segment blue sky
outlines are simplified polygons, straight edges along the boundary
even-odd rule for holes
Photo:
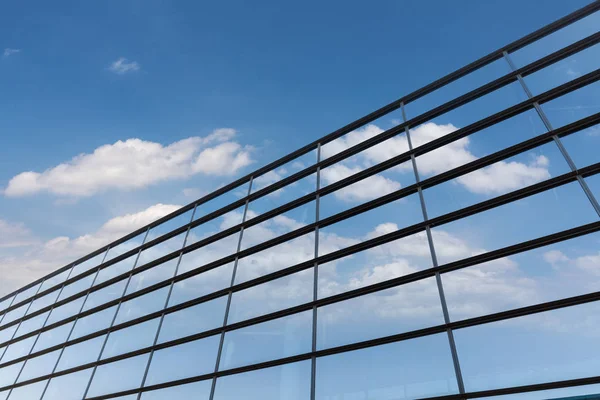
[[[510,2],[469,2],[389,1],[371,7],[355,2],[304,3],[300,5],[135,1],[104,3],[23,3],[7,6],[0,16],[0,133],[0,275],[1,296],[221,186],[588,3],[584,1]],[[598,358],[585,352],[597,339],[597,305],[588,305],[455,332],[468,391],[600,374]],[[599,235],[595,234],[442,275],[452,321],[598,290],[600,271]],[[404,388],[407,398],[457,391],[450,357],[437,356],[447,350],[447,337],[440,335],[323,359],[319,363],[318,398],[333,400],[342,392],[354,399],[386,399]],[[432,229],[439,265],[599,219],[577,182]],[[319,309],[318,349],[444,323],[434,279],[429,279]],[[555,143],[550,143],[423,192],[431,218],[570,171]],[[320,266],[318,297],[324,297],[432,267],[424,231],[389,244]],[[227,334],[221,369],[310,351],[309,312]],[[532,110],[415,159],[422,180],[547,131]],[[418,196],[413,195],[319,231],[319,256],[423,220]],[[235,322],[312,300],[312,269],[234,294],[229,322]],[[418,146],[528,98],[518,82],[411,129],[412,144]],[[407,162],[321,199],[321,218],[415,183],[412,166]],[[236,284],[314,257],[314,233],[239,260]],[[219,382],[240,380],[240,390],[266,398],[302,398],[310,362],[252,373],[283,383],[265,391],[246,375],[228,377]],[[599,44],[524,79],[534,95],[598,68]],[[321,185],[328,185],[409,149],[403,134],[321,171]],[[541,106],[556,128],[600,111],[599,82]],[[505,60],[500,60],[407,106],[408,119],[510,71]],[[316,205],[312,202],[245,230],[241,245],[246,248],[314,221]],[[597,31],[598,14],[511,55],[517,68]],[[175,284],[169,306],[228,286],[232,264]],[[578,168],[599,162],[600,131],[597,126],[562,140]],[[400,123],[402,114],[395,112],[322,148],[326,158]],[[315,189],[314,175],[249,204],[248,219]],[[179,274],[230,253],[238,242],[234,235],[182,257]],[[193,316],[221,315],[224,298],[181,312],[163,326],[171,341]],[[162,307],[167,292],[163,290],[122,307],[116,320],[127,320]],[[242,209],[190,231],[187,245],[242,221]],[[316,154],[310,153],[254,181],[253,192],[314,162]],[[108,340],[115,355],[142,346],[140,334],[133,330]],[[167,264],[140,275],[132,287],[141,288],[173,276],[175,264]],[[92,386],[92,391],[128,389],[129,377],[115,383],[108,366]],[[183,235],[141,253],[143,263],[182,247]],[[119,296],[125,285],[123,280],[89,297],[85,309]],[[211,372],[215,337],[192,343],[189,351],[205,355],[207,372]],[[249,187],[241,187],[201,209],[193,218],[246,194]],[[360,368],[364,359],[401,368],[403,382],[391,373]],[[190,221],[189,213],[151,231],[148,240]],[[104,270],[98,279],[105,280],[131,268],[133,261],[128,259]],[[236,383],[218,386],[216,399],[240,398]],[[98,316],[76,326],[74,332],[93,331],[102,325]],[[140,237],[109,251],[108,259],[142,242]],[[145,364],[144,356],[126,361],[133,377]],[[61,297],[84,290],[90,282],[75,282]],[[596,196],[600,198],[600,182],[597,177],[586,179]],[[220,317],[192,329],[199,332],[221,323]],[[167,363],[186,349],[161,352]],[[64,308],[49,317],[53,322],[71,314]],[[253,351],[276,342],[269,354]],[[409,364],[394,364],[398,357],[408,354]],[[576,332],[578,340],[566,347],[565,340]],[[357,379],[341,379],[340,368]],[[540,348],[562,349],[548,355]]]

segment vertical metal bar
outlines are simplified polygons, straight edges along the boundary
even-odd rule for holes
[[[18,294],[19,293],[16,293],[11,300],[9,305],[7,308],[11,307],[15,300]],[[4,354],[9,346],[5,346],[1,354],[0,355],[0,361],[1,361],[4,355]],[[1,323],[5,316],[7,312],[5,312],[0,319],[0,323]],[[15,334],[18,329],[18,327],[15,331]],[[13,336],[14,338],[14,335]]]
[[[417,166],[416,160],[413,152],[413,148],[408,125],[405,128],[405,133],[407,136],[407,140],[411,154],[411,160],[413,167],[416,182],[424,221],[428,221],[428,217],[426,204],[420,183],[420,179]],[[464,383],[452,330],[447,328],[447,333],[449,345],[451,352],[459,392],[461,395],[465,393]],[[435,278],[445,323],[450,324],[450,319],[440,274],[436,271]],[[438,267],[438,262],[431,231],[429,223],[426,226],[426,233],[432,261],[434,269]],[[404,103],[401,103],[401,107],[403,122],[407,122],[405,107]]]
[[[91,375],[82,398],[86,397],[88,393],[94,378],[98,365],[97,363],[101,360],[102,355],[110,335],[110,331],[105,337],[99,354],[96,361],[96,365],[94,365]],[[109,329],[112,328],[120,310],[122,303],[122,298],[125,296],[133,274],[134,273],[130,272],[126,284],[120,297],[121,297],[115,311],[115,313],[109,325]],[[137,254],[132,270],[135,269],[140,255],[143,250],[141,248]],[[145,243],[150,230],[150,227],[146,231],[142,244]]]
[[[311,356],[311,379],[310,396],[311,400],[315,400],[316,396],[316,356]],[[313,307],[312,312],[312,352],[315,352],[317,348],[317,307]],[[318,280],[319,276],[318,272],[318,263],[315,262],[314,266],[313,287],[313,301],[318,300]],[[317,225],[315,228],[315,245],[314,254],[315,260],[319,255],[319,229]],[[320,195],[316,194],[315,211],[315,222],[318,222],[320,218]],[[320,191],[320,165],[316,172],[316,191]],[[321,160],[321,145],[320,142],[317,146],[317,160],[316,158],[317,165]]]
[[[600,217],[600,205],[585,181],[579,173],[577,175],[577,180],[589,201],[599,217]],[[558,136],[553,135],[552,138],[557,147],[572,171],[577,172],[577,168],[564,145]],[[538,116],[539,116],[548,132],[554,130],[550,122],[550,121],[538,102],[534,102],[534,107]],[[522,76],[517,74],[518,81],[528,97],[528,98],[532,98],[533,96]],[[513,72],[517,69],[509,55],[505,50],[503,53],[504,58]]]
[[[143,376],[140,388],[144,387],[151,364],[155,350],[153,348],[150,353],[150,354]],[[164,319],[165,315],[164,311],[161,315],[155,336],[152,346],[156,346],[158,341]],[[175,281],[172,281],[169,287],[169,289],[163,308],[163,310],[168,306],[172,292]],[[179,267],[183,253],[180,252],[176,265],[173,276],[173,278],[177,276]],[[182,245],[182,249],[185,247],[189,233],[191,229],[189,226],[187,230]],[[196,210],[197,204],[195,204],[189,223],[193,221]],[[140,400],[143,392],[139,391],[136,398]]]
[[[218,372],[224,341],[225,332],[224,329],[221,333],[215,366],[214,373]],[[224,328],[227,324],[228,318],[232,299],[233,291],[229,289],[223,324]],[[238,257],[236,256],[234,263],[230,285],[230,287],[234,286],[238,262]],[[212,378],[209,400],[213,400],[216,387],[216,376]],[[244,229],[242,226],[240,233],[236,250],[236,254],[240,252]],[[242,222],[245,222],[250,201],[246,200],[243,213]],[[247,195],[249,196],[251,193],[254,176],[251,176]]]

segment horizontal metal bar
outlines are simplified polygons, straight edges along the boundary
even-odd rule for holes
[[[596,124],[600,121],[600,112],[583,119],[515,145],[436,176],[424,180],[419,184],[415,184],[314,223],[286,235],[293,238],[312,231],[316,226],[325,227],[390,202],[414,193],[418,190],[418,186],[425,188],[444,182],[528,150],[547,142],[555,135],[563,137]],[[185,273],[130,294],[121,299],[116,299],[82,313],[54,323],[43,328],[40,331],[49,330],[80,317],[88,315],[117,304],[120,300],[125,301],[137,297],[168,285],[172,282],[180,281],[217,267],[238,257],[248,256],[244,252],[255,253],[269,247],[272,244],[267,241],[244,251],[236,253]],[[441,218],[448,218],[453,221],[456,217],[450,213],[430,221],[431,226],[447,223]],[[128,276],[129,271],[122,276],[115,277],[99,285],[95,290],[108,286]],[[31,332],[1,344],[0,347],[34,335],[39,331]],[[408,227],[408,234],[415,233],[423,229],[423,223]],[[579,172],[584,176],[595,173],[596,168],[592,166]],[[76,294],[59,302],[55,306],[70,302],[80,295]],[[289,238],[284,235],[271,240],[277,243],[285,242]],[[142,267],[146,270],[159,263],[154,261]],[[29,314],[33,316],[43,313],[45,309],[41,309],[35,313]],[[292,269],[285,269],[286,275],[297,271]],[[303,268],[308,267],[312,260],[301,264]],[[485,202],[470,207],[486,207]],[[266,281],[252,280],[255,285]],[[282,276],[269,276],[269,280],[275,279]],[[515,192],[513,192],[503,196],[515,196]],[[173,253],[178,256],[181,251],[177,251]],[[465,209],[456,211],[460,214]],[[551,179],[548,184],[554,184]],[[80,294],[85,296],[85,291]],[[543,182],[536,185],[544,185]]]
[[[387,114],[399,108],[402,103],[407,104],[464,76],[502,57],[503,52],[509,52],[514,51],[582,18],[595,12],[600,8],[597,3],[592,3],[510,44],[505,46],[450,74],[359,119],[275,161],[270,163],[247,175],[149,224],[121,238],[114,241],[98,250],[87,255],[24,287],[0,298],[2,301],[41,282],[45,278],[56,276],[75,264],[79,264],[146,231],[166,221],[192,209],[197,205],[205,203],[249,181],[252,176],[257,177],[315,149],[319,144],[323,145]],[[564,53],[564,58],[569,51],[575,52],[583,49],[584,44],[581,40],[579,50],[570,45]],[[543,63],[537,62],[537,69],[542,68]],[[531,72],[521,70],[521,76]],[[551,63],[557,61],[545,60]]]

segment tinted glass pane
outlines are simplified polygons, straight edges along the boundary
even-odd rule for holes
[[[7,347],[1,360],[3,362],[7,362],[20,357],[26,356],[30,351],[37,337],[35,336],[13,343]]]
[[[410,399],[451,394],[458,392],[447,335],[439,334],[340,354],[317,359],[316,398],[321,400],[349,398],[381,400],[394,399]]]
[[[127,258],[119,261],[99,271],[98,275],[96,279],[95,284],[99,284],[105,281],[117,276],[125,273],[131,270],[134,266],[137,257],[137,253]]]
[[[139,356],[118,361],[108,364],[102,365],[97,368],[87,395],[87,397],[91,397],[140,387],[145,368],[148,360],[149,354],[145,354]]]
[[[600,125],[596,125],[584,130],[568,136],[561,139],[567,151],[575,164],[577,168],[583,168],[596,163],[600,162],[600,156],[596,150],[600,144]]]
[[[44,388],[46,384],[46,381],[37,382],[29,385],[19,387],[14,389],[10,395],[9,400],[29,400],[36,399],[40,397]]]
[[[168,348],[156,351],[153,356],[145,385],[151,385],[203,374],[213,372],[215,367],[216,357],[220,340],[220,334],[210,337]]]
[[[0,343],[3,343],[9,340],[14,336],[18,326],[17,324],[13,325],[13,326],[0,330]],[[1,356],[1,351],[0,354]]]
[[[596,82],[541,105],[552,125],[554,129],[565,125],[596,113],[600,110],[596,100],[600,91],[600,82]]]
[[[233,268],[233,263],[229,263],[218,267],[178,282],[174,284],[171,296],[169,300],[169,306],[182,303],[189,300],[229,287],[231,283]]]
[[[44,291],[48,289],[64,282],[70,274],[71,270],[70,268],[69,268],[64,271],[60,273],[55,276],[48,278],[45,279],[40,289],[40,292]],[[1,305],[0,308],[1,310]]]
[[[306,168],[315,163],[316,159],[316,151],[311,151],[279,167],[253,179],[251,192],[253,193],[273,184],[281,180],[286,177]],[[285,194],[285,189],[282,193],[280,194]]]
[[[65,286],[64,287],[57,300],[60,301],[70,297],[87,289],[90,288],[94,280],[95,274],[92,274],[71,283]]]
[[[74,322],[70,322],[60,326],[47,331],[41,333],[35,346],[33,351],[39,351],[56,345],[66,341],[67,338],[73,326]]]
[[[117,330],[110,333],[104,350],[102,354],[102,358],[107,358],[132,351],[152,345],[156,335],[159,322],[159,318],[138,324],[137,324],[124,329]]]
[[[45,394],[42,400],[81,400],[92,373],[92,368],[89,369],[57,377],[51,379]]]
[[[156,226],[151,228],[146,239],[146,243],[154,239],[172,231],[185,225],[191,222],[192,212],[193,214],[193,209],[191,209]]]
[[[58,321],[60,321],[72,316],[80,312],[83,304],[85,300],[85,295],[74,300],[62,305],[58,307],[53,308],[47,321],[45,325],[50,325]]]
[[[132,276],[127,289],[127,294],[132,293],[168,279],[174,276],[176,267],[179,259],[175,258],[166,262],[153,267],[152,268]]]
[[[13,304],[17,304],[35,295],[38,291],[42,283],[38,283],[27,289],[20,291],[16,296]]]
[[[169,288],[165,287],[156,291],[148,293],[128,301],[122,303],[115,321],[115,325],[127,321],[137,318],[164,308],[165,303]]]
[[[219,370],[223,370],[304,353],[310,352],[312,344],[312,310],[301,313],[236,330],[227,332],[225,336]]]
[[[146,231],[128,240],[127,241],[109,249],[105,261],[108,261],[124,253],[140,246],[143,242],[145,235],[146,237]]]
[[[178,235],[160,243],[155,245],[152,247],[142,250],[137,261],[136,266],[141,266],[143,265],[182,248],[186,234],[185,232]]]
[[[275,400],[285,399],[288,400],[306,400],[310,399],[310,361],[304,361],[296,363],[290,364],[239,374],[222,377],[217,379],[214,400],[236,400],[241,398],[252,399]]]
[[[17,377],[23,366],[23,361],[18,363],[14,364],[4,367],[0,369],[0,387],[3,387],[14,384]],[[2,349],[0,353],[1,354]]]
[[[90,333],[98,331],[109,327],[115,315],[117,305],[109,308],[78,319],[72,334],[71,337],[73,339],[84,336]]]
[[[31,306],[27,312],[27,314],[33,313],[41,309],[49,306],[55,302],[60,292],[60,288],[52,292],[45,295],[34,300]]]
[[[9,307],[13,301],[15,296],[11,296],[4,300],[0,301],[0,311],[5,309]],[[0,319],[2,318],[0,315]]]
[[[27,360],[23,369],[19,377],[18,382],[24,381],[48,374],[52,372],[60,354],[60,350],[55,350],[55,351]]]
[[[246,196],[248,193],[249,182],[247,182],[213,199],[203,203],[197,205],[196,210],[194,216],[194,221],[225,206]]]
[[[11,322],[21,318],[24,316],[29,306],[29,302],[17,308],[10,311],[6,312],[2,321],[2,324],[5,325]]]
[[[38,329],[42,328],[44,324],[50,313],[47,312],[40,315],[38,315],[26,320],[23,320],[19,326],[17,331],[14,338],[21,336]]]
[[[180,274],[202,266],[232,254],[236,251],[239,239],[239,233],[235,233],[222,239],[204,246],[194,251],[187,253],[182,256],[178,273]],[[197,242],[199,238],[190,232],[187,245]]]
[[[487,397],[481,398],[488,400],[494,399],[505,400],[544,400],[553,399],[557,400],[561,399],[568,400],[584,400],[588,399],[593,400],[600,392],[600,384],[589,385],[542,391],[514,394],[501,396]],[[574,397],[576,396],[583,396],[581,397]]]
[[[184,399],[189,399],[208,400],[210,393],[212,380],[207,380],[189,384],[176,386],[164,389],[144,392],[141,397],[142,400],[161,400]]]
[[[222,326],[224,318],[225,309],[227,302],[227,295],[219,298],[171,313],[165,315],[161,328],[159,339],[161,343]]]
[[[109,302],[117,299],[122,296],[123,296],[128,279],[126,278],[103,288],[95,291],[91,292],[88,296],[83,307],[83,311],[89,310],[102,305]]]
[[[71,277],[74,277],[101,264],[104,258],[106,252],[101,252],[101,253],[81,263],[75,265],[72,270]]]
[[[69,346],[65,348],[57,366],[57,371],[73,368],[88,363],[94,362],[98,359],[101,348],[107,335],[103,335],[86,341]]]

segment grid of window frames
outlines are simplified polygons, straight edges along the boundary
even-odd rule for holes
[[[597,100],[600,94],[600,2],[595,2],[181,209],[0,300],[0,400],[165,399],[179,398],[204,400],[247,399],[459,399],[474,398],[538,399],[600,393],[600,353],[598,349],[600,298],[600,111]]]

